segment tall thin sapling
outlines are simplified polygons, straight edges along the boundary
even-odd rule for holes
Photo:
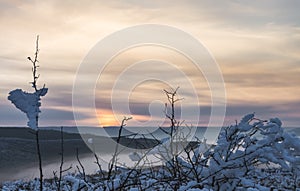
[[[36,144],[37,148],[37,152],[39,164],[40,182],[40,191],[44,190],[43,189],[43,176],[42,163],[40,146],[39,131],[39,124],[38,126],[39,117],[41,102],[40,103],[41,97],[46,95],[48,91],[48,87],[47,89],[44,84],[42,88],[39,89],[38,86],[37,82],[40,76],[37,72],[37,68],[39,67],[38,63],[39,63],[38,57],[39,51],[39,36],[37,36],[36,43],[36,49],[35,51],[34,58],[28,57],[27,58],[32,64],[32,69],[33,81],[29,83],[31,83],[34,90],[34,91],[35,92],[31,93],[26,92],[21,89],[16,89],[9,92],[8,100],[10,100],[15,106],[16,107],[23,112],[26,113],[28,120],[29,120],[27,124],[31,129],[35,130]]]

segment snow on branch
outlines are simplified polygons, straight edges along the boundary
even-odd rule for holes
[[[27,58],[32,64],[32,73],[33,81],[29,83],[33,84],[32,85],[32,89],[33,87],[35,92],[31,93],[26,92],[21,89],[16,89],[9,92],[8,100],[9,100],[20,110],[25,113],[26,113],[27,117],[29,120],[27,124],[31,129],[37,130],[38,128],[38,122],[40,110],[41,102],[40,103],[41,97],[46,95],[49,89],[45,87],[45,83],[41,89],[38,88],[38,86],[37,82],[40,76],[37,72],[39,60],[38,61],[39,47],[39,36],[37,36],[36,43],[36,49],[34,54],[34,58],[28,57]]]
[[[42,88],[33,93],[28,93],[20,89],[17,89],[10,92],[8,98],[18,109],[25,113],[26,113],[27,117],[29,120],[27,124],[29,127],[36,130],[38,128],[37,125],[37,119],[40,111],[41,101],[40,103],[41,97],[41,96],[45,96],[48,91],[48,88]]]

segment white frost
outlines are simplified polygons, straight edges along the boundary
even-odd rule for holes
[[[37,119],[40,111],[39,107],[41,106],[40,100],[42,99],[40,97],[46,95],[48,91],[48,88],[43,88],[33,93],[28,93],[20,89],[17,89],[10,92],[8,98],[15,106],[23,112],[26,113],[27,117],[29,120],[27,124],[29,127],[36,130],[37,128]]]

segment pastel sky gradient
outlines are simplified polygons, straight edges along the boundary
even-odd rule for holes
[[[225,125],[233,123],[245,114],[254,112],[261,118],[279,117],[283,122],[284,126],[300,126],[300,2],[296,0],[254,0],[206,1],[198,0],[182,1],[172,0],[160,1],[156,0],[148,1],[129,0],[125,1],[103,1],[83,0],[71,1],[47,0],[43,1],[33,0],[1,0],[0,5],[0,118],[0,126],[25,126],[27,120],[25,115],[19,111],[7,100],[8,92],[16,88],[21,88],[27,91],[32,91],[29,84],[31,80],[31,64],[25,59],[34,53],[36,35],[40,34],[40,84],[45,83],[49,89],[49,93],[42,101],[41,126],[48,126],[75,125],[72,109],[72,88],[77,69],[80,64],[92,47],[101,39],[114,32],[130,26],[149,23],[168,25],[178,28],[191,34],[205,45],[218,63],[224,78],[227,96],[227,109],[225,121]],[[137,87],[132,95],[132,114],[127,114],[116,110],[117,116],[132,115],[139,120],[149,120],[149,103],[162,104],[152,100],[166,100],[162,91],[167,86],[152,81],[144,83]],[[125,63],[147,58],[147,54],[151,51],[151,56],[173,62],[187,63],[188,61],[170,50],[159,48],[146,47],[127,51],[114,60],[114,62]],[[97,113],[106,117],[102,125],[116,125],[107,102],[110,80],[119,72],[120,68],[107,68],[106,76],[102,76],[106,84],[97,86]],[[203,122],[202,126],[206,124],[210,113],[209,89],[203,77],[194,76],[193,69],[181,64],[182,70],[186,71],[192,79],[201,79],[197,85]],[[91,117],[92,109],[82,107],[82,121],[88,125],[99,125],[97,121]],[[189,92],[185,91],[184,85],[180,84],[181,79],[174,79],[174,86],[181,85],[181,96],[189,101]],[[152,117],[153,125],[164,118],[158,114]],[[168,68],[158,68],[163,76]],[[142,75],[148,68],[143,71],[136,70],[136,75]],[[187,101],[182,103],[189,107],[195,107]],[[195,116],[191,112],[191,119]],[[186,123],[193,123],[192,119]]]

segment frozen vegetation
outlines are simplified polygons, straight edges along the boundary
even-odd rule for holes
[[[29,93],[25,92],[20,89],[17,89],[10,92],[8,98],[16,107],[17,108],[26,114],[29,121],[28,121],[27,125],[31,128],[36,130],[38,128],[37,125],[37,121],[40,110],[41,102],[40,104],[41,97],[46,95],[48,88],[41,88],[33,93]]]
[[[285,131],[279,118],[273,118],[269,120],[262,120],[255,118],[254,114],[247,114],[240,122],[230,126],[222,128],[215,146],[208,147],[203,141],[198,141],[197,145],[184,149],[182,153],[174,154],[170,160],[166,161],[160,166],[155,165],[148,167],[141,165],[135,168],[125,168],[115,164],[113,172],[109,173],[99,166],[98,173],[87,175],[84,172],[84,168],[78,168],[78,173],[73,174],[65,172],[60,182],[57,177],[43,181],[43,190],[58,190],[59,184],[61,190],[152,190],[195,190],[201,191],[216,190],[246,190],[250,191],[289,190],[300,190],[300,139],[295,135]],[[5,191],[14,190],[38,190],[40,181],[36,179],[31,181],[23,181],[7,182],[2,184],[1,189]],[[149,155],[138,153],[132,153],[131,158],[138,164],[145,164]],[[165,144],[165,139],[161,144]],[[95,162],[97,158],[95,155]]]

